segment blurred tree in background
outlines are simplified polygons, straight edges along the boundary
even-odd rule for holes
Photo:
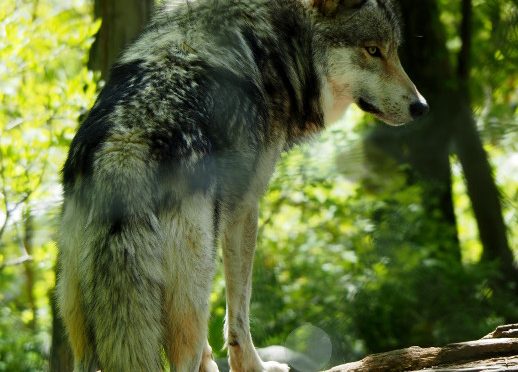
[[[49,350],[49,330],[52,319],[47,294],[54,285],[53,267],[57,250],[52,240],[55,230],[55,220],[61,195],[59,184],[59,171],[71,139],[77,126],[78,117],[89,108],[96,93],[96,76],[86,68],[86,53],[98,24],[93,22],[89,7],[82,2],[64,4],[57,1],[33,1],[5,0],[0,9],[0,242],[0,371],[26,371],[43,370]]]
[[[262,205],[251,319],[256,345],[285,344],[307,322],[326,331],[333,343],[332,364],[373,352],[416,344],[425,346],[477,337],[503,322],[518,321],[517,281],[515,259],[518,243],[518,71],[518,0],[407,1],[401,0],[406,39],[401,51],[404,66],[433,106],[429,117],[404,128],[388,128],[351,109],[346,118],[310,145],[301,146],[284,155]],[[69,370],[70,361],[59,319],[53,317],[51,303],[56,253],[54,237],[60,200],[59,171],[80,117],[89,109],[111,65],[125,43],[129,43],[149,16],[153,1],[88,0],[3,0],[0,13],[0,371],[30,371],[46,369],[50,355],[51,331],[54,326],[52,370]],[[224,286],[222,274],[214,282],[210,336],[215,353],[224,356],[222,333],[224,310]],[[297,344],[301,352],[309,351],[302,341]]]

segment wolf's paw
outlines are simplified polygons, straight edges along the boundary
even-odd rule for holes
[[[206,360],[208,361],[204,361],[202,365],[201,364],[199,372],[219,372],[218,366],[217,365],[215,361],[211,360]]]
[[[290,369],[288,365],[280,363],[273,361],[269,361],[267,362],[263,362],[262,364],[263,372],[289,372]]]
[[[262,362],[254,367],[244,368],[241,367],[237,368],[235,367],[230,369],[230,372],[246,372],[250,371],[259,372],[290,372],[290,368],[287,364],[280,363],[273,361],[269,361],[267,362]]]

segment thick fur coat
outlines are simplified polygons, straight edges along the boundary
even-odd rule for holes
[[[222,242],[227,290],[227,310],[225,330],[232,371],[286,371],[288,366],[260,360],[253,346],[248,323],[252,262],[257,230],[257,206],[281,152],[318,132],[351,102],[358,102],[366,110],[401,122],[410,119],[408,105],[421,99],[403,70],[394,69],[387,79],[364,51],[368,43],[377,43],[387,54],[400,43],[396,13],[388,1],[202,0],[164,3],[142,35],[126,50],[112,70],[110,78],[73,141],[63,172],[64,202],[59,243],[61,268],[58,283],[59,303],[74,354],[76,371],[161,371],[161,349],[165,351],[171,365],[179,372],[217,371],[207,340],[210,289],[215,270],[217,242]],[[402,91],[394,99],[374,82],[375,92],[350,74],[371,74]],[[398,101],[398,113],[383,109],[383,99]]]

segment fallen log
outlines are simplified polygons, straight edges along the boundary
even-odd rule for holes
[[[401,371],[457,371],[505,371],[518,370],[518,323],[499,327],[493,332],[479,340],[449,344],[443,347],[420,348],[416,346],[389,352],[370,355],[359,361],[338,366],[331,369],[326,372]]]

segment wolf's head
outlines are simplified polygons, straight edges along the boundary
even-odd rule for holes
[[[318,41],[325,49],[327,85],[325,99],[330,118],[341,115],[348,104],[354,102],[364,111],[371,113],[388,124],[396,125],[408,122],[427,113],[428,105],[425,99],[418,91],[402,67],[397,52],[401,39],[399,16],[391,0],[304,0],[307,6],[311,7],[315,18]]]

